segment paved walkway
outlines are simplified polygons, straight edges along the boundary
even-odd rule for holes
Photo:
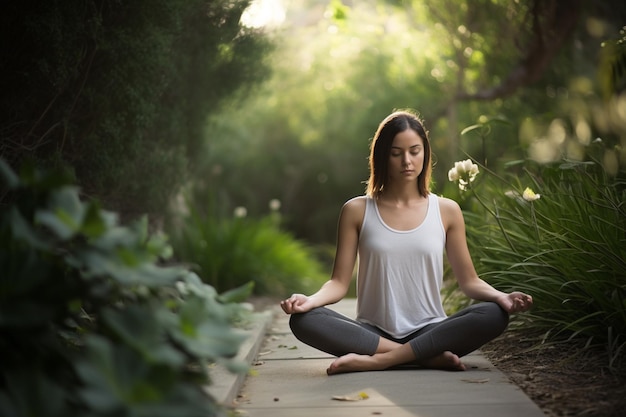
[[[377,372],[364,372],[327,376],[325,372],[333,357],[309,347],[298,341],[291,333],[288,326],[288,317],[278,307],[271,311],[265,326],[258,326],[246,351],[251,358],[252,370],[248,376],[235,382],[222,383],[230,386],[230,393],[222,396],[222,401],[233,403],[241,415],[253,417],[319,417],[350,417],[379,415],[397,417],[411,416],[428,417],[489,417],[493,416],[522,417],[542,417],[543,413],[525,394],[479,352],[466,356],[463,361],[469,369],[464,372],[453,372],[418,369],[406,369]],[[349,299],[330,307],[348,316],[355,316],[356,300]]]

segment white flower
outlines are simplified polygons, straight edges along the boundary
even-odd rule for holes
[[[281,204],[280,200],[276,199],[272,199],[269,203],[269,207],[271,211],[277,211],[280,209],[281,205]]]
[[[243,218],[247,216],[247,210],[245,207],[241,206],[234,208],[234,216],[237,218]]]
[[[448,177],[449,181],[454,182],[458,181],[459,180],[459,176],[458,172],[455,168],[451,168],[448,173]]]
[[[536,194],[531,188],[527,187],[523,192],[522,197],[527,201],[531,202],[537,200],[541,197],[540,194]]]
[[[468,159],[463,161],[457,161],[452,169],[449,170],[448,175],[448,179],[452,182],[458,182],[459,188],[464,191],[465,191],[470,183],[474,181],[479,172],[478,165],[473,163],[471,159]]]

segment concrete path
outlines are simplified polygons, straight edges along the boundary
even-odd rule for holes
[[[239,387],[239,393],[234,403],[239,415],[254,417],[323,417],[387,416],[400,417],[408,416],[431,417],[489,417],[493,416],[522,417],[542,417],[543,413],[527,396],[478,351],[462,359],[468,368],[466,372],[453,372],[418,369],[407,369],[356,373],[327,376],[325,370],[334,358],[298,342],[288,328],[288,317],[278,307],[272,312],[273,317],[264,328],[265,337],[262,345],[257,344],[258,352],[252,363],[252,370]],[[353,318],[357,302],[351,298],[330,307]]]

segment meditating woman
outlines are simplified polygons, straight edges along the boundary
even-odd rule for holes
[[[419,117],[410,111],[397,111],[386,117],[380,124],[372,141],[369,162],[370,174],[365,195],[354,198],[345,203],[340,213],[335,261],[331,278],[313,295],[295,294],[281,302],[281,308],[290,316],[290,326],[295,336],[304,343],[338,357],[326,371],[330,375],[345,372],[379,370],[406,364],[418,364],[424,367],[449,370],[465,370],[461,358],[501,334],[508,324],[509,314],[527,311],[533,304],[532,296],[519,292],[504,293],[496,289],[477,276],[467,245],[464,218],[457,202],[432,194],[429,189],[432,167],[429,137]],[[480,301],[448,317],[444,311],[440,294],[443,278],[443,261],[444,249],[461,291],[472,299]],[[348,292],[358,254],[356,321],[341,315],[326,307],[341,300]]]

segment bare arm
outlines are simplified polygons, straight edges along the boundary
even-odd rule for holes
[[[440,207],[446,235],[446,250],[448,258],[460,288],[464,294],[473,299],[483,301],[492,301],[498,303],[506,312],[513,313],[528,310],[532,305],[532,296],[519,292],[513,292],[509,294],[499,291],[477,276],[467,245],[464,219],[460,208],[456,202],[440,197]]]
[[[356,198],[347,202],[342,208],[338,224],[336,255],[331,278],[315,293],[310,296],[295,294],[281,302],[282,309],[288,314],[305,312],[317,307],[335,303],[342,299],[347,294],[352,277],[357,254],[359,233],[365,209],[365,198]]]

